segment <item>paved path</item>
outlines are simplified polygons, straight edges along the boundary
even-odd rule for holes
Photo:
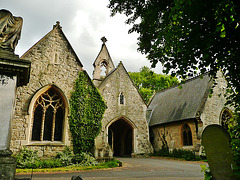
[[[83,171],[68,173],[63,173],[41,174],[33,174],[33,180],[42,180],[40,179],[49,180],[71,180],[71,177],[79,175],[85,180],[96,179],[106,179],[110,180],[111,179],[115,180],[120,179],[148,179],[177,180],[203,180],[204,176],[201,172],[200,162],[192,162],[184,161],[170,160],[159,158],[116,158],[123,162],[123,167],[115,168],[111,169],[95,170]],[[17,175],[16,178],[29,178],[31,175]]]

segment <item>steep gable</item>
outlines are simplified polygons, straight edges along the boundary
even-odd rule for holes
[[[145,102],[142,97],[138,90],[134,84],[134,83],[129,75],[122,62],[120,61],[119,65],[113,70],[108,74],[98,87],[100,91],[106,87],[104,86],[110,86],[107,84],[117,83],[116,86],[117,84],[116,88],[122,89],[126,90],[127,87],[128,89],[130,85],[133,91],[134,88],[134,91],[141,99],[144,104],[145,104]],[[125,86],[123,87],[119,87],[119,85],[121,86]],[[122,80],[122,85],[121,83]],[[111,87],[114,88],[116,87]]]
[[[59,22],[53,26],[53,29],[46,35],[42,38],[27,51],[21,58],[26,59],[31,61],[31,67],[30,78],[28,86],[31,91],[37,90],[45,86],[50,84],[54,84],[64,91],[68,89],[73,87],[74,83],[79,71],[82,71],[82,64],[76,54],[63,32]],[[67,97],[70,97],[70,92],[66,91],[65,93]]]
[[[48,60],[50,57],[52,61],[55,61],[55,54],[59,52],[58,51],[59,49],[58,48],[64,44],[65,44],[66,47],[63,48],[65,48],[70,52],[71,52],[80,67],[84,67],[83,66],[77,55],[66,37],[62,30],[62,27],[60,26],[60,22],[57,22],[56,25],[54,25],[52,30],[41,39],[35,44],[26,52],[21,56],[21,59],[29,59],[29,56],[31,56],[31,54],[38,53],[44,54],[41,56],[43,57],[44,55],[48,57]],[[64,43],[63,43],[60,41],[64,41]]]

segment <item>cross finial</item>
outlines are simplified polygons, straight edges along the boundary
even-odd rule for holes
[[[108,40],[104,37],[106,36],[102,37],[101,39],[104,45],[107,41]]]
[[[53,24],[53,28],[59,27],[62,28],[60,25],[60,22],[58,20],[54,26]]]

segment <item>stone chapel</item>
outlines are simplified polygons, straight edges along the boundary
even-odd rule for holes
[[[30,60],[32,65],[30,75],[29,85],[17,88],[16,107],[12,127],[11,151],[16,152],[24,146],[38,151],[39,156],[54,156],[56,152],[63,150],[67,146],[71,146],[71,135],[68,124],[69,108],[69,101],[78,73],[83,70],[83,66],[71,45],[64,34],[58,21],[53,29],[26,52],[21,58]],[[134,85],[121,61],[116,69],[105,44],[107,38],[102,38],[103,43],[102,48],[94,63],[93,81],[95,85],[101,93],[107,105],[107,109],[102,120],[102,130],[95,140],[94,156],[98,158],[111,157],[114,155],[129,156],[133,156],[152,152],[149,137],[149,133],[146,118],[146,111],[147,107],[138,91]],[[101,67],[105,67],[106,71],[102,73]]]
[[[213,88],[213,93],[211,94],[209,92],[213,84],[209,76],[204,75],[202,79],[198,77],[190,79],[183,84],[181,89],[175,86],[155,94],[148,106],[145,103],[130,77],[122,62],[115,67],[107,48],[106,43],[107,39],[103,36],[102,41],[102,47],[93,64],[94,69],[93,74],[93,82],[95,86],[99,90],[105,101],[107,108],[103,116],[101,133],[96,137],[93,153],[96,158],[103,158],[117,156],[137,156],[143,154],[148,154],[159,150],[162,145],[162,136],[164,133],[170,149],[188,149],[199,151],[201,146],[201,135],[203,130],[207,125],[214,124],[220,124],[227,127],[226,122],[231,116],[229,109],[224,106],[226,100],[223,95],[226,91],[226,82],[223,75],[220,72],[216,81],[219,84]],[[54,156],[56,152],[63,150],[67,146],[71,146],[71,135],[68,123],[68,118],[70,114],[69,105],[69,100],[74,87],[75,81],[80,71],[84,71],[83,66],[80,60],[63,32],[59,22],[57,22],[53,29],[26,52],[21,58],[31,61],[31,66],[30,79],[28,85],[17,88],[15,112],[12,125],[11,151],[16,152],[25,146],[38,151],[40,156]],[[210,94],[213,98],[209,98]]]
[[[95,157],[118,156],[135,156],[141,154],[148,154],[153,152],[149,139],[149,134],[148,125],[146,119],[146,114],[147,106],[142,98],[142,97],[131,79],[122,62],[121,61],[115,69],[115,67],[109,53],[105,43],[107,38],[103,37],[102,40],[103,42],[102,47],[94,63],[93,81],[96,86],[105,100],[107,107],[102,120],[102,130],[95,140]],[[105,70],[105,72],[101,72]]]

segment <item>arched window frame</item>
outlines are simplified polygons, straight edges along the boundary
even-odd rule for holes
[[[192,131],[190,126],[186,123],[184,124],[183,124],[181,132],[182,140],[183,147],[184,146],[192,146],[193,144]]]
[[[29,104],[28,110],[27,121],[26,136],[26,140],[21,141],[21,144],[24,145],[64,145],[69,146],[71,143],[67,130],[68,125],[68,121],[67,121],[69,113],[69,103],[66,97],[61,89],[59,89],[56,85],[52,84],[51,85],[47,85],[38,90],[33,96]],[[33,119],[34,113],[34,106],[36,101],[42,93],[46,92],[47,90],[51,88],[51,87],[55,89],[61,96],[64,103],[64,110],[65,114],[64,115],[63,124],[62,129],[63,127],[62,134],[63,132],[62,141],[33,141],[31,140],[32,136]]]
[[[60,57],[59,52],[53,51],[52,54],[51,64],[60,64]]]
[[[124,105],[125,103],[125,98],[123,93],[121,92],[120,91],[119,98],[119,103],[120,105]]]
[[[108,70],[108,66],[109,62],[108,64],[107,60],[103,59],[100,63],[100,72],[101,70],[100,75],[102,77],[106,77],[107,73],[108,75],[109,68]]]
[[[228,108],[224,108],[221,113],[220,120],[220,125],[223,126],[227,131],[228,129],[228,125],[229,121],[232,117],[232,113],[231,112]]]

